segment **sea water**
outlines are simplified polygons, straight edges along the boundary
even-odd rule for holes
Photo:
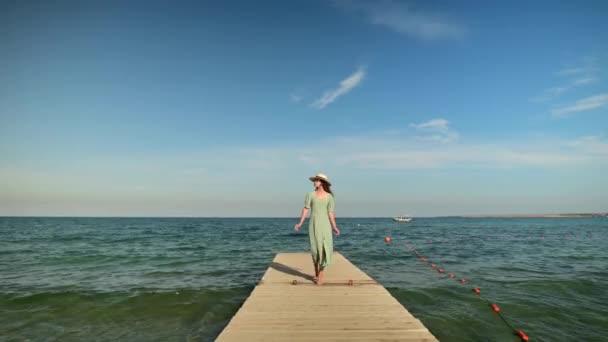
[[[0,218],[0,341],[211,341],[218,335],[249,294],[277,252],[309,251],[306,225],[298,234],[292,230],[297,219],[269,218]],[[608,341],[608,218],[541,218],[509,219],[421,218],[409,223],[396,223],[387,218],[337,218],[342,234],[334,239],[335,249],[380,283],[442,341],[519,341],[505,322],[489,308],[488,303],[496,303],[509,323],[517,329],[521,329],[535,341]],[[445,270],[443,274],[418,259],[406,244]],[[483,300],[471,290],[475,287],[480,288]],[[390,245],[384,241],[387,235],[392,239]]]

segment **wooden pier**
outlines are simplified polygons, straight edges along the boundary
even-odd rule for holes
[[[339,253],[334,253],[333,263],[324,274],[324,283],[321,287],[313,283],[312,277],[314,273],[310,253],[281,253],[276,256],[259,283],[217,339],[217,341],[420,341],[438,341],[421,322],[410,314],[383,286],[377,283]]]

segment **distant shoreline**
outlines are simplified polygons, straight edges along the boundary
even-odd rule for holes
[[[288,216],[278,216],[274,217],[266,216],[92,216],[82,215],[71,216],[59,215],[55,216],[19,215],[0,215],[0,218],[87,218],[110,219],[294,219],[294,217]],[[491,214],[469,215],[448,215],[426,216],[411,216],[414,218],[463,218],[469,219],[486,218],[593,218],[604,217],[608,218],[608,211],[601,213],[547,213],[517,214]],[[341,216],[341,218],[354,219],[390,219],[393,217],[385,216]]]
[[[608,213],[556,213],[558,214],[552,213],[554,214],[503,214],[481,215],[469,215],[451,216],[449,217],[470,218],[575,218],[598,217],[608,217]]]

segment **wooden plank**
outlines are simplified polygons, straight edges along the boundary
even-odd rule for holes
[[[339,253],[334,253],[334,263],[325,271],[324,286],[318,286],[312,282],[313,268],[310,253],[281,253],[276,255],[271,265],[243,305],[218,337],[217,341],[307,341],[311,340],[334,341],[438,341],[424,325],[404,308],[388,291],[359,269]]]

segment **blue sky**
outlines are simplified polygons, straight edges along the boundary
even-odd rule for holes
[[[608,5],[602,1],[559,3],[552,1],[478,2],[424,1],[285,1],[165,2],[22,1],[0,3],[0,19],[6,29],[0,35],[0,215],[187,216],[297,216],[311,184],[306,178],[317,172],[328,173],[334,184],[338,216],[445,215],[461,214],[608,211]]]

